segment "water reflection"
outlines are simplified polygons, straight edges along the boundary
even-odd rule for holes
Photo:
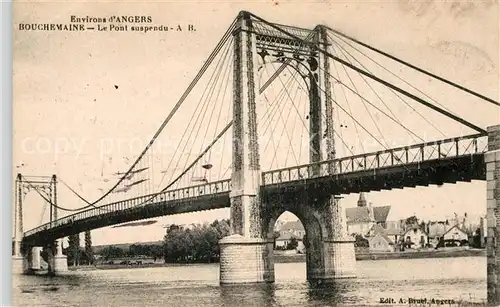
[[[254,307],[302,306],[307,307],[346,306],[371,306],[378,303],[381,297],[433,297],[480,302],[486,299],[486,258],[465,257],[453,260],[429,259],[363,261],[357,263],[358,278],[332,281],[307,282],[305,263],[275,264],[276,283],[219,286],[219,266],[215,264],[108,270],[77,271],[65,276],[27,276],[17,275],[13,280],[13,297],[15,306],[108,306],[112,307],[135,306],[160,306],[165,305],[176,306],[205,307]]]
[[[222,302],[222,306],[276,306],[276,300],[275,293],[276,289],[274,284],[270,283],[251,283],[253,284],[227,285],[220,286],[220,291]]]
[[[340,303],[355,303],[356,299],[353,294],[357,289],[357,284],[354,280],[350,279],[345,279],[341,280],[322,280],[310,281],[307,283],[308,287],[308,299],[313,305],[317,305],[320,303],[322,303],[318,305],[332,305],[334,306]]]

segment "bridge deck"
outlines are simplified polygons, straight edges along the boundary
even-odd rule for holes
[[[458,181],[485,180],[484,152],[486,151],[486,139],[482,134],[458,138],[454,138],[431,143],[421,144],[317,163],[270,171],[262,173],[261,194],[270,201],[278,196],[283,201],[286,197],[290,200],[312,190],[320,191],[334,195],[376,190],[386,190],[405,187],[426,186],[432,184],[454,183]],[[129,199],[90,209],[56,220],[52,224],[48,223],[26,232],[23,240],[32,244],[39,244],[90,229],[94,229],[136,220],[168,215],[229,207],[230,179],[169,191],[155,195],[150,195]]]

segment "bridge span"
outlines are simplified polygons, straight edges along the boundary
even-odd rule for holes
[[[263,173],[260,191],[263,202],[290,201],[294,199],[303,199],[306,194],[313,190],[333,195],[406,188],[487,179],[483,153],[487,150],[487,138],[482,133],[468,136],[448,139],[359,155],[288,168],[268,171]],[[63,217],[30,230],[24,233],[23,241],[27,244],[41,246],[60,238],[94,229],[132,221],[168,215],[224,208],[230,207],[230,197],[231,183],[229,179],[167,191],[160,194],[146,195],[116,202],[89,209]]]

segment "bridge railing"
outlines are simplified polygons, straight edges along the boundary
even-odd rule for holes
[[[161,193],[142,196],[114,202],[109,204],[91,208],[71,215],[66,216],[56,220],[51,223],[50,222],[30,230],[24,233],[25,236],[29,236],[38,232],[43,231],[77,221],[97,216],[102,214],[121,211],[165,201],[180,200],[192,197],[221,193],[230,191],[230,179],[227,179],[218,181],[166,191]]]
[[[444,159],[461,156],[482,153],[487,150],[487,135],[479,133],[471,135],[424,143],[358,155],[331,160],[263,172],[262,177],[263,185],[282,183],[292,181],[360,171],[372,170],[380,168],[409,164],[432,160]]]

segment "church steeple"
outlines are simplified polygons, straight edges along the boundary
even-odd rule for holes
[[[359,194],[359,198],[357,204],[358,207],[366,207],[367,205],[366,198],[365,200],[364,192],[362,192]]]

